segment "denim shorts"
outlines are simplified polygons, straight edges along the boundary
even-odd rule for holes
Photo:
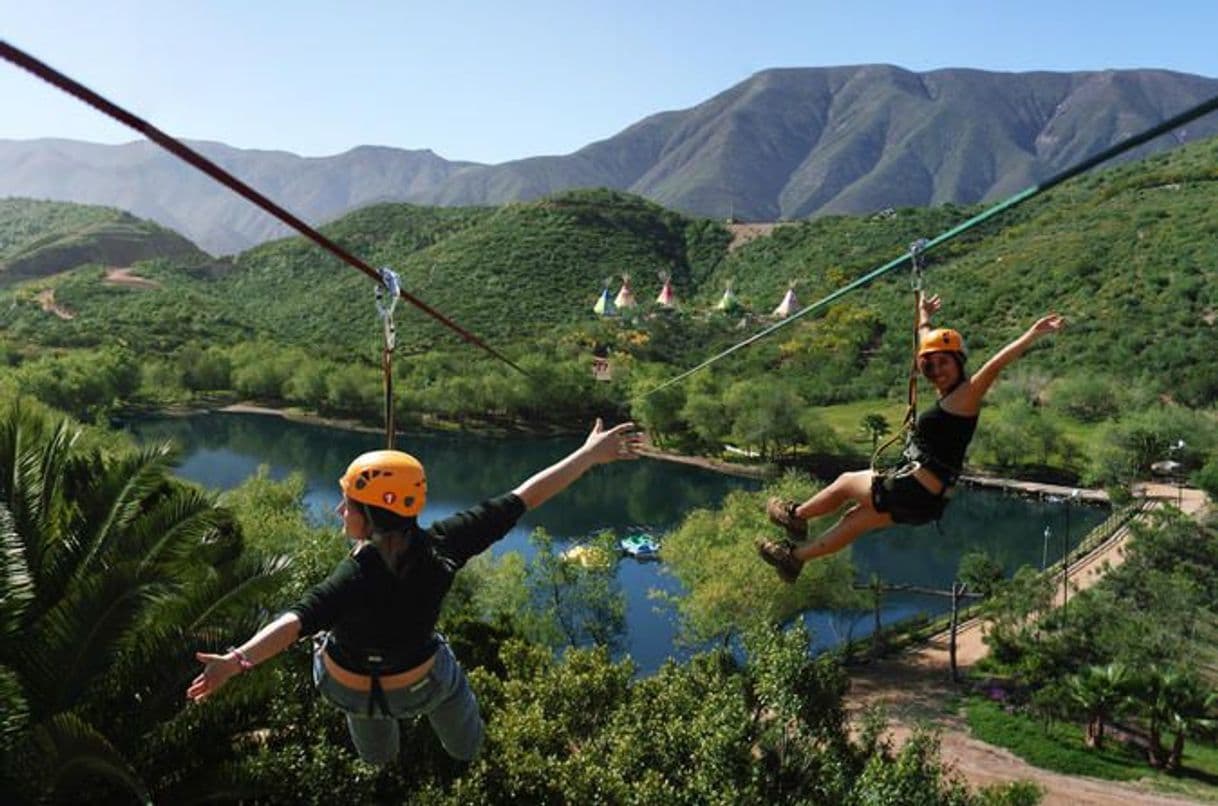
[[[350,734],[361,759],[374,764],[385,764],[397,758],[400,747],[399,719],[425,715],[449,755],[461,760],[472,760],[480,750],[484,735],[484,727],[476,699],[447,642],[441,639],[435,655],[435,662],[424,678],[412,685],[384,692],[389,712],[386,716],[378,707],[369,715],[369,692],[352,689],[339,683],[327,673],[320,648],[314,655],[313,672],[315,684],[324,699],[345,713]]]

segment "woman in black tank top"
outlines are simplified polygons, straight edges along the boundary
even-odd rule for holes
[[[893,474],[876,475],[870,469],[845,473],[803,503],[772,498],[766,506],[769,519],[786,530],[788,540],[757,539],[756,547],[761,557],[775,567],[783,581],[795,582],[805,561],[840,550],[865,533],[897,523],[918,524],[938,519],[946,504],[946,495],[962,471],[965,453],[975,431],[982,400],[1003,369],[1019,357],[1040,337],[1060,331],[1065,321],[1054,313],[1038,319],[1026,332],[1002,349],[970,377],[964,371],[966,352],[962,337],[955,330],[932,328],[930,321],[941,305],[938,295],[923,300],[920,321],[919,367],[923,376],[935,387],[939,399],[917,420],[911,445],[912,461]],[[808,520],[836,511],[845,503],[853,504],[835,524],[817,538],[805,543]]]

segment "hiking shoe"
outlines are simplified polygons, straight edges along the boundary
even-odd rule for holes
[[[796,515],[797,502],[772,497],[767,501],[766,512],[771,522],[785,529],[789,536],[797,542],[805,539],[807,532],[807,521]]]
[[[802,569],[803,564],[792,552],[793,546],[787,541],[775,541],[759,538],[755,542],[755,546],[760,557],[766,562],[774,567],[783,581],[790,584],[796,581]]]

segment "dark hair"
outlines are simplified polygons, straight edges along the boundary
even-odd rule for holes
[[[391,533],[410,534],[418,530],[417,518],[399,515],[389,510],[369,504],[360,504],[374,531],[386,534]]]
[[[415,537],[420,531],[415,517],[402,516],[381,507],[360,503],[363,514],[372,527],[373,533],[371,541],[388,567],[396,574],[402,574],[422,549],[422,542]]]

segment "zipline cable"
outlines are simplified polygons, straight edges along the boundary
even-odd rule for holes
[[[1139,134],[1135,135],[1088,158],[1038,184],[1025,189],[927,242],[921,250],[923,254],[976,226],[1108,160],[1159,136],[1218,109],[1218,95]],[[905,253],[794,313],[785,319],[724,350],[690,369],[634,398],[645,398],[692,375],[702,369],[763,338],[796,320],[831,303],[910,261],[911,253]]]
[[[240,195],[378,283],[383,284],[381,273],[307,224],[299,218],[186,145],[79,83],[5,41],[0,39],[0,56],[134,130]],[[481,349],[524,375],[529,375],[515,363],[440,312],[403,289],[398,289],[402,298],[460,336],[465,341]]]

